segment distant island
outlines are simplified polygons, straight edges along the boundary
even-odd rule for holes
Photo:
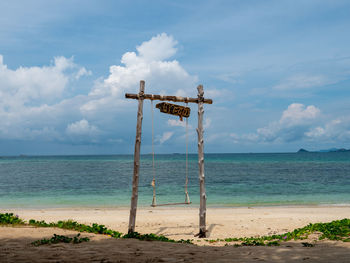
[[[301,153],[314,152],[350,152],[350,149],[340,148],[333,148],[325,150],[313,151],[309,151],[305,149],[301,148],[302,149],[299,149],[297,153]]]

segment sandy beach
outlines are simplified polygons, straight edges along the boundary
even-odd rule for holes
[[[218,242],[212,243],[193,237],[198,231],[198,208],[189,207],[147,208],[138,208],[136,231],[143,233],[153,233],[166,236],[173,239],[192,239],[195,245],[140,241],[136,240],[118,240],[105,236],[85,233],[81,235],[91,237],[91,242],[79,244],[59,244],[34,247],[29,244],[33,241],[44,238],[50,238],[53,234],[76,235],[74,231],[51,228],[13,227],[0,227],[0,257],[6,262],[172,262],[255,262],[261,260],[271,262],[324,262],[347,262],[350,257],[350,244],[345,242],[325,241],[316,241],[318,237],[310,237],[308,242],[316,243],[315,247],[306,248],[301,245],[301,241],[285,242],[279,247],[241,247],[237,248],[225,242]],[[350,217],[350,206],[311,206],[309,207],[256,207],[234,208],[207,208],[207,218],[208,240],[231,237],[256,237],[264,235],[281,234],[306,225],[309,223],[326,222]],[[33,219],[49,222],[71,219],[86,224],[96,223],[103,224],[109,228],[125,233],[127,232],[129,208],[97,208],[93,209],[77,208],[69,209],[2,209],[1,212],[11,212],[26,220]]]

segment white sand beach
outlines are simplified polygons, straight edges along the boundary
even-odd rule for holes
[[[350,206],[307,206],[305,207],[256,207],[234,208],[207,208],[207,222],[208,238],[213,239],[229,237],[245,237],[267,235],[287,232],[297,228],[302,227],[310,223],[323,222],[327,222],[338,219],[350,218]],[[148,208],[142,207],[137,210],[136,225],[135,231],[142,233],[153,233],[166,236],[173,239],[194,239],[194,235],[198,232],[199,214],[198,208],[188,207],[170,207]],[[70,219],[86,224],[96,223],[104,225],[111,229],[119,231],[127,234],[129,215],[129,208],[94,208],[89,209],[83,208],[72,208],[70,209],[11,209],[5,211],[13,213],[26,220],[32,219],[53,222]]]

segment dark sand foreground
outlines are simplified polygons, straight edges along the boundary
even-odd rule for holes
[[[87,236],[91,238],[90,242],[78,244],[64,244],[64,243],[34,247],[30,243],[39,239],[51,237],[53,233],[69,236],[74,236],[76,232],[58,229],[38,228],[31,228],[27,227],[23,228],[0,227],[0,262],[263,262],[350,262],[350,244],[342,242],[334,242],[326,241],[318,242],[315,246],[310,248],[302,246],[300,242],[288,242],[284,243],[279,247],[239,247],[227,246],[219,247],[182,244],[165,243],[156,241],[152,242],[135,240],[113,239],[105,236],[90,234],[82,234],[83,237]]]
[[[162,234],[175,239],[186,238],[194,239],[195,245],[140,241],[131,239],[114,239],[107,236],[81,233],[81,237],[89,237],[91,241],[78,244],[66,244],[62,243],[35,247],[30,242],[44,238],[50,238],[54,234],[69,236],[75,236],[78,232],[52,228],[14,227],[0,227],[0,262],[166,262],[313,262],[350,262],[350,243],[330,241],[318,241],[316,234],[305,241],[282,242],[280,247],[235,247],[229,243],[221,242],[212,244],[203,240],[198,240],[192,236],[198,231],[197,221],[198,209],[171,208],[154,210],[144,208],[139,211],[137,221],[137,231],[144,233],[152,233]],[[280,208],[222,208],[208,209],[208,239],[213,239],[226,237],[255,236],[290,231],[297,227],[304,227],[307,223],[326,222],[350,216],[350,207],[306,207]],[[33,218],[50,222],[65,219],[74,219],[81,223],[89,223],[96,222],[125,233],[127,228],[128,210],[80,209],[67,210],[61,209],[45,210],[10,210],[0,212],[14,212],[26,220]],[[302,242],[308,242],[316,245],[313,247],[303,247]]]

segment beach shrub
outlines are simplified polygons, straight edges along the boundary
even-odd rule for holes
[[[15,215],[12,213],[0,213],[0,224],[4,224],[2,225],[9,224],[15,225],[18,224],[24,224],[25,222],[21,219],[17,216],[19,215]]]
[[[348,241],[350,234],[350,219],[342,219],[344,220],[339,220],[333,221],[329,223],[318,223],[314,224],[311,226],[314,231],[317,231],[322,233],[322,234],[319,239],[321,240],[326,238],[332,240],[342,240],[348,243],[347,239]]]
[[[298,228],[290,232],[278,235],[265,236],[261,237],[239,238],[225,238],[224,241],[227,242],[243,242],[240,244],[235,244],[235,246],[260,246],[264,245],[273,246],[279,245],[281,241],[298,240],[302,240],[307,239],[310,234],[317,232],[321,234],[318,240],[326,239],[333,240],[337,240],[345,242],[350,242],[350,219],[344,219],[340,220],[335,220],[331,222],[327,223],[318,223],[310,224],[302,228]],[[303,246],[310,243],[304,242]],[[212,242],[211,239],[207,242]]]
[[[65,243],[71,243],[76,244],[84,242],[88,242],[90,240],[88,237],[84,237],[80,238],[80,233],[78,234],[72,238],[62,235],[58,235],[54,234],[52,238],[48,239],[43,239],[35,241],[31,243],[32,245],[37,246],[48,244]]]
[[[40,227],[56,227],[64,229],[73,230],[81,232],[93,233],[98,234],[103,234],[108,235],[115,238],[120,238],[122,235],[122,233],[107,228],[103,225],[101,225],[94,223],[90,226],[90,225],[81,224],[73,220],[59,221],[56,223],[47,223],[44,221],[37,221],[33,219],[29,220],[29,225]]]
[[[55,224],[53,223],[46,223],[46,222],[42,220],[43,221],[37,221],[33,219],[30,219],[29,221],[29,225],[35,226],[38,227],[55,227]]]
[[[179,243],[183,243],[192,244],[191,240],[184,240],[182,239],[177,241],[177,240],[170,239],[162,235],[159,235],[159,236],[152,233],[150,234],[141,234],[137,232],[132,232],[124,235],[122,238],[132,238],[147,241],[159,241],[166,242]]]
[[[314,244],[313,244],[306,242],[305,242],[300,243],[304,246],[302,247],[314,247]]]
[[[242,242],[241,245],[244,246],[263,246],[266,244],[263,241],[259,240],[249,240]]]
[[[270,246],[280,246],[280,243],[277,241],[272,241],[270,242],[269,242],[265,245]]]

